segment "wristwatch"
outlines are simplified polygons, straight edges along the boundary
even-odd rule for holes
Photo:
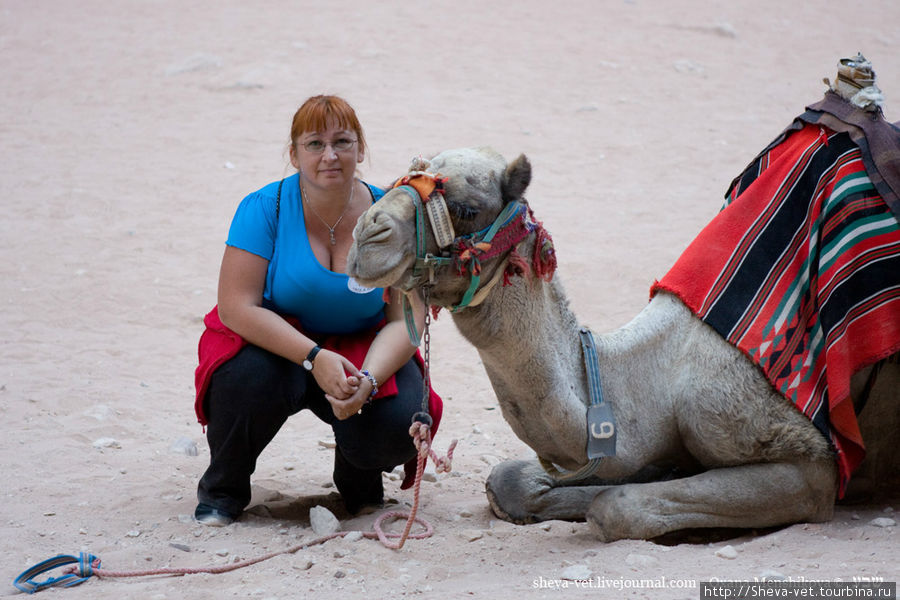
[[[308,371],[312,371],[314,367],[313,363],[317,355],[320,351],[321,347],[317,345],[311,350],[301,364]]]

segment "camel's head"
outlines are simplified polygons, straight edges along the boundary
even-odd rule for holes
[[[419,257],[428,254],[441,257],[442,252],[428,219],[417,223],[415,200],[409,189],[394,188],[360,216],[354,231],[355,242],[348,255],[347,273],[364,285],[372,287],[398,287],[410,289],[426,283],[427,276],[415,269],[418,246]],[[443,152],[429,161],[417,159],[410,170],[438,174],[446,178],[443,195],[457,239],[489,227],[509,202],[521,199],[531,179],[531,166],[523,154],[509,164],[497,153],[487,148],[469,148]],[[438,267],[431,298],[434,304],[449,306],[461,298],[469,282],[467,278],[454,276],[450,265]],[[417,243],[417,236],[424,236]]]

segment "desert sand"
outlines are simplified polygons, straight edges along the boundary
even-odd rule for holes
[[[338,93],[356,106],[372,149],[362,173],[372,183],[385,184],[405,171],[411,157],[453,147],[491,145],[510,159],[525,152],[535,174],[527,198],[556,241],[560,277],[581,320],[600,333],[623,325],[646,304],[649,289],[718,209],[730,180],[807,105],[820,99],[840,57],[862,52],[874,63],[890,121],[900,120],[900,4],[893,0],[867,2],[695,1],[432,2],[236,2],[3,0],[0,4],[0,193],[2,197],[0,355],[2,596],[18,594],[10,582],[24,568],[55,555],[91,552],[111,571],[228,564],[314,539],[307,516],[310,504],[332,502],[330,430],[308,413],[294,417],[262,456],[254,481],[254,509],[229,529],[207,529],[192,522],[196,483],[209,461],[205,438],[193,414],[193,372],[203,315],[215,304],[218,267],[232,213],[243,195],[291,172],[285,151],[292,112],[309,94]],[[668,545],[647,541],[596,542],[585,523],[558,522],[516,527],[492,516],[482,490],[492,463],[531,453],[507,428],[476,353],[443,313],[432,328],[433,379],[447,406],[436,449],[459,439],[452,473],[423,483],[420,515],[434,524],[434,535],[395,552],[370,539],[340,539],[227,574],[100,580],[44,595],[69,599],[318,598],[700,598],[699,582],[720,579],[899,579],[900,531],[872,524],[895,520],[900,501],[838,506],[833,521]],[[385,475],[386,495],[402,508],[412,500],[393,475]],[[369,530],[377,512],[341,522],[344,530]],[[197,457],[172,449],[179,440],[197,444]],[[571,573],[588,576],[592,586],[575,588]]]

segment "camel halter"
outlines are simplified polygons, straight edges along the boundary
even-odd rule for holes
[[[492,241],[499,231],[525,215],[527,206],[517,200],[507,203],[491,225],[477,232],[456,237],[444,196],[445,177],[423,171],[414,171],[398,181],[393,188],[405,192],[414,204],[416,216],[416,255],[412,275],[399,287],[404,291],[403,308],[407,331],[412,344],[419,346],[419,335],[415,325],[408,296],[411,290],[417,287],[429,287],[435,285],[435,268],[457,264],[460,274],[468,270],[470,274],[470,283],[460,302],[449,309],[454,312],[479,304],[486,295],[486,291],[497,283],[505,269],[500,269],[486,286],[479,291],[481,280],[481,261],[486,259]],[[425,213],[427,213],[432,230],[441,252],[440,257],[426,251]],[[513,242],[512,248],[537,226],[532,224],[524,226],[522,235]],[[428,275],[426,281],[422,282],[424,273]],[[495,251],[492,256],[500,253]]]

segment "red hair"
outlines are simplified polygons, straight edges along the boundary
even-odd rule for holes
[[[291,146],[296,145],[296,139],[305,132],[325,131],[331,123],[336,123],[340,127],[355,132],[358,140],[360,150],[367,151],[363,130],[354,110],[347,102],[338,96],[328,95],[320,95],[311,97],[304,102],[294,115],[291,128]]]

